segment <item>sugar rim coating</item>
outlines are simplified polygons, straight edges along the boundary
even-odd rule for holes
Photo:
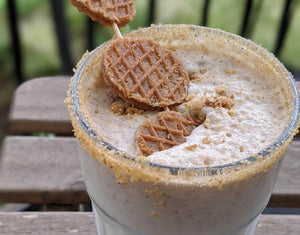
[[[171,40],[184,40],[188,39],[190,43],[197,43],[197,38],[205,38],[220,45],[224,43],[233,45],[241,50],[247,56],[250,54],[256,57],[263,66],[267,73],[275,73],[281,78],[279,82],[282,90],[284,94],[290,115],[288,122],[285,129],[273,143],[255,155],[232,163],[219,166],[191,168],[174,167],[155,164],[146,161],[142,158],[136,158],[118,150],[117,148],[111,145],[93,130],[90,125],[87,116],[81,108],[79,97],[80,89],[81,75],[85,72],[93,69],[93,66],[99,66],[97,58],[97,53],[105,48],[108,42],[103,44],[90,53],[86,53],[78,64],[75,74],[71,81],[67,99],[66,99],[75,133],[83,148],[92,156],[100,161],[114,171],[119,183],[135,182],[139,180],[156,183],[165,183],[188,184],[202,186],[217,187],[221,189],[223,185],[238,180],[245,180],[250,176],[258,173],[267,171],[277,160],[281,158],[287,148],[290,144],[294,135],[298,132],[299,122],[299,107],[300,105],[298,93],[293,77],[277,59],[273,55],[249,40],[244,39],[239,36],[219,30],[199,26],[185,25],[160,25],[137,30],[131,32],[126,36],[135,37],[149,37],[163,44]]]

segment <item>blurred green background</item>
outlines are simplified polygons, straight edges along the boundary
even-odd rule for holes
[[[21,41],[24,75],[26,80],[42,76],[57,75],[61,73],[59,55],[49,1],[41,0],[16,0],[17,12],[19,19],[19,26]],[[6,1],[2,0],[0,3],[0,124],[0,140],[4,133],[3,129],[6,127],[5,120],[12,94],[17,85],[15,79],[11,40],[9,29]],[[257,10],[250,20],[251,24],[252,33],[249,38],[269,50],[273,51],[278,31],[282,8],[284,7],[284,0],[255,0],[252,8]],[[158,0],[156,6],[155,23],[170,23],[199,24],[201,20],[204,0]],[[239,34],[246,0],[212,0],[209,10],[208,25],[210,27],[222,29],[226,31]],[[300,1],[296,0],[293,9],[294,12],[280,56],[280,60],[292,71],[300,72]],[[77,62],[86,49],[86,25],[87,17],[81,13],[66,0],[64,0],[65,10],[70,37],[69,43],[71,48],[73,62]],[[148,7],[148,0],[135,0],[135,4],[137,11],[135,19],[126,27],[121,31],[126,31],[142,27],[147,25]],[[98,45],[111,38],[112,33],[111,29],[96,25],[94,40]]]

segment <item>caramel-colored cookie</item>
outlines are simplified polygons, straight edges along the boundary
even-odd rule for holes
[[[199,125],[199,122],[196,122],[189,113],[183,113],[172,111],[165,111],[157,113],[157,116],[147,119],[144,122],[138,129],[136,133],[136,138],[137,146],[139,150],[142,155],[147,156],[151,155],[153,152],[165,150],[177,145],[184,143],[186,140],[185,136],[189,136],[194,128]]]
[[[120,27],[126,26],[129,22],[133,20],[136,12],[134,5],[134,0],[70,0],[70,2],[82,12],[89,16],[90,18],[106,27],[112,27],[113,23],[115,23]]]
[[[188,74],[182,68],[181,64],[173,55],[171,51],[163,48],[158,44],[149,39],[143,38],[119,38],[111,42],[104,55],[102,65],[102,72],[104,79],[114,92],[127,102],[141,109],[161,109],[164,107],[175,105],[182,103],[187,95],[189,80]]]

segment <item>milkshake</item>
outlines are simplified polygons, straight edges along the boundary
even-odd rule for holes
[[[124,37],[135,38],[149,38],[172,52],[189,76],[188,94],[183,103],[170,107],[174,112],[191,112],[201,116],[201,121],[186,138],[184,142],[161,151],[156,151],[146,156],[141,154],[137,141],[137,134],[140,127],[144,122],[156,116],[161,110],[144,110],[128,104],[111,90],[103,78],[101,62],[106,49],[110,42],[105,43],[91,52],[84,55],[71,82],[67,100],[72,122],[79,145],[81,167],[88,192],[92,202],[98,234],[253,234],[258,217],[267,204],[274,186],[282,158],[298,128],[299,97],[293,79],[280,62],[272,55],[252,42],[235,35],[218,30],[195,26],[179,25],[160,25],[131,32]]]

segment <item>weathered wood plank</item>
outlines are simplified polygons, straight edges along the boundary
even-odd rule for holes
[[[268,206],[273,207],[300,207],[300,140],[295,139],[287,151],[282,163],[282,164],[272,196],[269,202]]]
[[[70,204],[89,203],[89,199],[83,182],[79,165],[76,140],[72,137],[54,137],[50,138],[42,137],[19,137],[11,136],[5,138],[3,146],[2,157],[0,167],[0,202],[37,203],[51,203]],[[291,146],[287,153],[282,165],[274,191],[270,201],[269,206],[276,207],[300,207],[300,154],[300,141],[293,141]]]
[[[89,203],[89,199],[85,189],[78,159],[77,144],[74,137],[57,137],[53,138],[41,137],[8,137],[4,140],[0,168],[0,202],[33,203],[49,203],[70,204]]]
[[[256,228],[255,235],[298,235],[300,230],[300,215],[262,215],[259,220]]]
[[[66,106],[63,102],[66,97],[66,93],[68,88],[68,84],[70,79],[69,77],[45,77],[31,80],[23,84],[16,90],[9,118],[11,134],[20,134],[36,132],[50,132],[62,134],[72,135],[72,129],[68,112]],[[300,89],[300,82],[296,82],[299,89]]]
[[[14,213],[0,213],[0,234],[7,235],[15,234],[16,235],[22,234],[41,235],[39,234],[48,235],[80,234],[92,235],[96,234],[93,217],[93,214],[90,212],[27,212],[16,212]]]
[[[28,234],[35,235],[42,234],[46,235],[53,234],[57,235],[72,234],[82,234],[91,235],[96,233],[94,224],[94,220],[92,212],[16,212],[12,213],[0,213],[0,234],[6,235],[15,234],[15,235],[22,234]],[[300,230],[300,215],[262,215],[259,220],[258,224],[256,228],[255,235],[298,235]]]
[[[60,76],[58,77],[45,77],[31,80],[24,83],[16,90],[9,115],[10,131],[15,134],[23,134],[35,132],[48,132],[72,135],[72,128],[67,108],[64,102],[67,92],[68,86],[70,79],[69,77]]]

